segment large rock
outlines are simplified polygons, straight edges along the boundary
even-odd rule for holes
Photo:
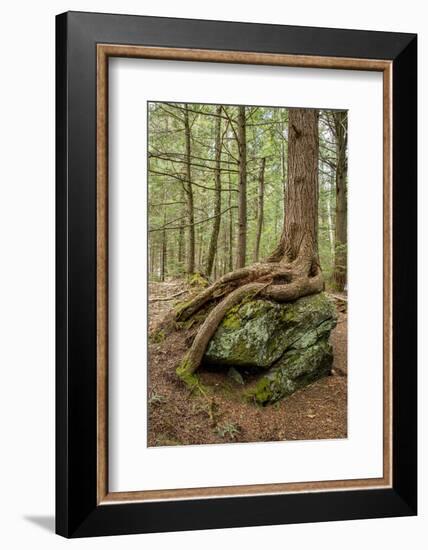
[[[312,296],[304,297],[291,303],[281,304],[261,299],[245,302],[231,309],[222,321],[208,347],[204,359],[205,364],[252,369],[261,374],[245,391],[247,396],[259,403],[273,402],[292,393],[296,390],[329,373],[332,363],[332,351],[328,339],[331,331],[336,324],[335,307],[323,292]]]

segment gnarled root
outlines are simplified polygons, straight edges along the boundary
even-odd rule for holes
[[[186,354],[176,372],[181,379],[190,387],[195,387],[198,383],[195,373],[201,362],[210,341],[228,310],[236,305],[246,298],[258,296],[280,302],[292,301],[304,296],[317,293],[323,290],[323,280],[322,273],[318,270],[314,276],[302,275],[298,272],[294,274],[292,268],[278,265],[275,270],[270,263],[269,270],[259,270],[258,280],[254,282],[248,282],[233,290],[219,302],[209,314],[200,328],[190,349]],[[186,314],[187,318],[215,295],[213,290],[209,293],[210,289],[219,288],[222,278],[217,283],[202,293],[206,295],[202,300],[197,296],[191,306],[187,305],[192,313]],[[239,272],[247,271],[247,273],[237,279],[250,278],[251,268]],[[271,276],[269,280],[260,280],[267,276]],[[275,279],[282,282],[274,285]]]
[[[267,277],[270,279],[281,277],[288,278],[292,267],[282,265],[278,263],[276,265],[258,263],[248,267],[239,269],[226,274],[212,285],[201,292],[191,300],[181,305],[175,312],[175,321],[186,321],[207,303],[212,300],[220,298],[228,294],[238,287],[240,287],[254,281],[262,281]]]

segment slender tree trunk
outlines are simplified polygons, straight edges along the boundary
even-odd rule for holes
[[[149,246],[149,275],[150,279],[152,278],[154,271],[154,259],[155,255],[154,242],[152,241],[150,241]]]
[[[223,246],[222,263],[222,275],[224,275],[228,270],[229,247],[228,238],[228,228],[226,223],[223,224],[222,235]]]
[[[329,236],[330,250],[332,261],[334,261],[334,244],[335,240],[334,235],[334,227],[332,211],[332,188],[334,185],[334,176],[331,168],[327,166],[327,171],[330,171],[332,174],[327,181],[328,186],[327,203],[328,232]]]
[[[217,245],[220,228],[221,218],[220,214],[221,212],[221,119],[222,106],[218,105],[216,108],[216,113],[217,117],[215,121],[215,186],[214,209],[214,215],[216,216],[213,221],[213,225],[210,240],[206,265],[206,274],[209,278],[212,272]]]
[[[246,146],[246,133],[245,110],[245,106],[239,106],[238,111],[237,132],[239,167],[238,198],[238,233],[236,257],[236,268],[240,268],[245,267],[246,259],[247,225],[247,201]]]
[[[231,184],[230,171],[229,173],[229,181],[228,179],[229,187],[228,197],[229,217],[229,250],[228,267],[228,271],[233,271],[233,256],[234,242],[233,235],[234,237],[233,226],[233,218],[232,199]]]
[[[204,249],[203,234],[204,236],[203,229],[200,225],[197,232],[198,236],[198,250],[196,255],[198,259],[197,263],[198,267],[197,271],[201,271],[201,268],[203,264]]]
[[[184,226],[185,224],[183,220],[181,220],[178,238],[178,243],[177,258],[180,274],[183,270],[185,258],[185,231]],[[180,202],[185,198],[185,194],[182,188],[180,191]],[[181,215],[184,216],[185,212]]]
[[[167,270],[167,231],[163,229],[162,234],[161,256],[161,267],[160,280],[164,283]],[[166,222],[166,216],[164,213],[164,226]]]
[[[347,112],[334,112],[334,123],[336,138],[336,215],[335,238],[335,253],[334,282],[337,290],[342,291],[345,289],[347,278],[347,191],[346,187],[347,171],[347,157],[346,153],[347,145]]]
[[[265,162],[265,158],[262,158],[260,166],[258,182],[258,192],[257,215],[257,224],[255,245],[254,254],[254,262],[259,262],[259,254],[261,237],[263,225],[264,211],[264,182]]]
[[[164,228],[161,235],[160,260],[160,279],[163,283],[167,274],[167,232]],[[167,207],[163,206],[163,226],[165,226],[167,221],[167,213],[166,208]],[[163,198],[162,202],[165,203],[166,201],[166,186],[164,183],[163,188]]]
[[[191,138],[189,121],[188,106],[189,105],[185,104],[184,118],[185,134],[185,150],[186,172],[186,186],[185,190],[186,194],[188,225],[188,246],[187,269],[187,273],[190,275],[194,273],[195,269],[195,239],[194,216],[194,206],[193,191],[191,181]]]

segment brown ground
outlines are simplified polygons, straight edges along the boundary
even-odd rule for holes
[[[211,388],[210,395],[192,394],[177,377],[175,369],[184,353],[189,348],[188,333],[175,332],[162,341],[149,343],[149,395],[148,442],[149,446],[221,443],[290,440],[334,439],[347,437],[347,315],[340,311],[342,303],[338,302],[338,323],[331,336],[331,340],[334,350],[334,361],[332,374],[295,393],[291,396],[273,405],[262,407],[243,401],[237,397],[242,386],[226,376],[225,372],[207,372],[202,368],[198,371],[203,384]],[[149,328],[153,329],[175,303],[190,296],[187,292],[169,301],[150,302]],[[183,282],[150,283],[150,299],[169,297],[187,289]]]

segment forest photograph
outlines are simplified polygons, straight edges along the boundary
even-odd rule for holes
[[[151,101],[147,105],[148,134],[147,145],[148,224],[147,255],[148,287],[148,447],[164,446],[347,438],[347,259],[348,253],[347,230],[348,114],[346,110]]]

